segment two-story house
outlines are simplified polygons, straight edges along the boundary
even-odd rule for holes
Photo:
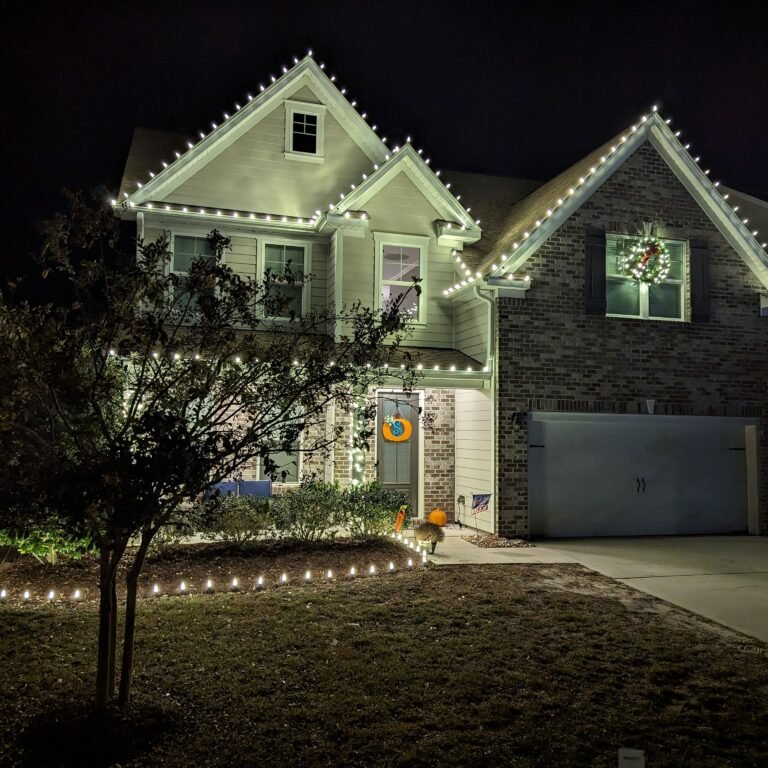
[[[423,293],[412,302],[413,332],[407,344],[418,352],[419,388],[412,394],[399,393],[393,385],[369,394],[379,400],[376,444],[367,455],[340,445],[322,468],[325,478],[345,483],[374,478],[408,492],[419,517],[438,505],[467,524],[505,535],[584,536],[768,531],[768,317],[762,317],[768,289],[768,257],[755,232],[755,219],[768,219],[766,203],[718,187],[656,110],[547,183],[435,170],[426,152],[409,142],[390,144],[310,54],[193,138],[139,129],[135,134],[115,208],[121,216],[136,220],[138,236],[150,239],[167,230],[173,236],[173,270],[183,273],[192,259],[207,252],[206,233],[215,227],[233,239],[227,262],[240,274],[255,277],[289,263],[313,277],[290,290],[295,310],[348,305],[359,299],[376,308],[420,277]],[[298,460],[293,480],[314,461],[307,457]],[[490,493],[490,502],[472,510],[472,501]],[[329,420],[350,420],[352,415],[329,412]]]

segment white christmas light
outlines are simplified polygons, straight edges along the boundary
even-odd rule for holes
[[[284,584],[288,582],[288,577],[286,573],[282,573],[280,579],[280,583]]]
[[[187,589],[187,586],[185,582],[183,581],[181,581],[180,585],[179,590],[181,593],[185,593]]]
[[[212,579],[208,578],[206,582],[206,591],[211,591],[213,588],[213,583]]]
[[[306,582],[309,582],[311,579],[311,571],[307,570],[304,577]]]
[[[152,593],[156,595],[160,593],[160,589],[158,584],[156,582],[153,586],[152,591]]]

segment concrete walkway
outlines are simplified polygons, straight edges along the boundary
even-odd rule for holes
[[[768,643],[768,537],[724,536],[646,537],[638,538],[547,540],[528,549],[482,549],[462,540],[461,535],[473,532],[451,528],[446,530],[447,536],[430,559],[438,564],[483,563],[578,563],[648,593]]]

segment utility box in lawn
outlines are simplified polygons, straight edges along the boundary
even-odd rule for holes
[[[646,768],[645,754],[644,750],[640,750],[628,748],[620,748],[618,751],[618,768]]]

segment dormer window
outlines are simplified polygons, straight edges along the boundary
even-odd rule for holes
[[[306,102],[286,101],[285,130],[285,155],[286,159],[317,163],[322,163],[324,159],[324,127],[325,105]]]
[[[292,116],[292,147],[293,151],[313,154],[317,154],[317,115],[294,112]]]

